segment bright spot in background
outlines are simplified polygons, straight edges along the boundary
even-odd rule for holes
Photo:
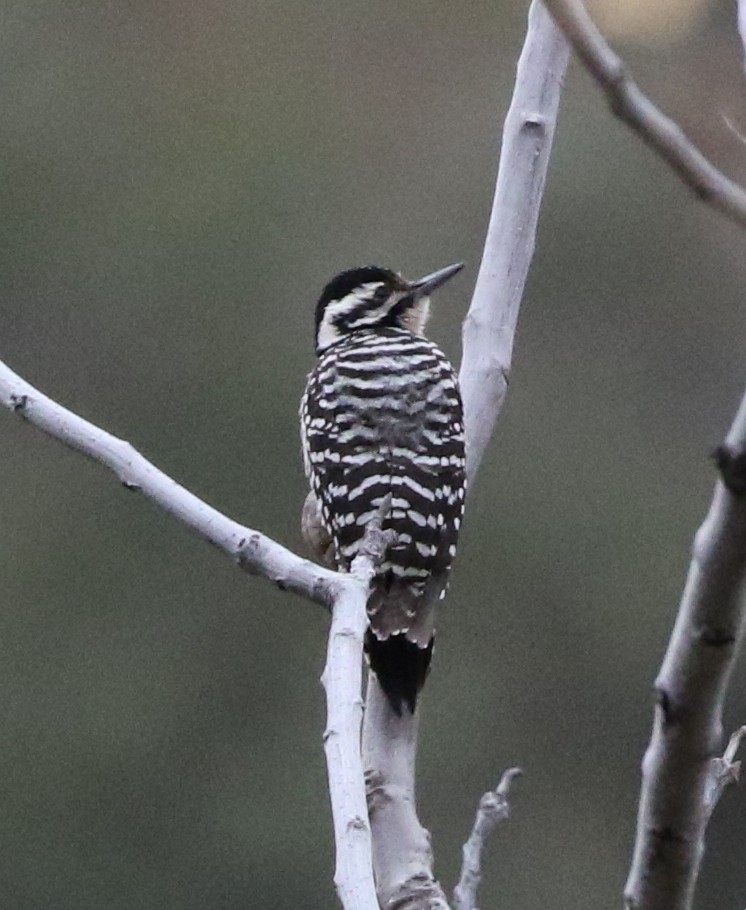
[[[636,0],[589,0],[588,8],[596,23],[607,38],[614,39],[630,39],[639,41],[676,39],[694,26],[712,4],[712,0]]]

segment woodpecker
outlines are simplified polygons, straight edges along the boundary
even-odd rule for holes
[[[308,378],[300,409],[301,437],[305,471],[311,486],[302,514],[302,533],[317,557],[341,571],[348,570],[361,544],[366,526],[386,495],[391,494],[391,508],[383,526],[395,534],[373,581],[367,607],[370,623],[364,643],[371,667],[394,711],[401,716],[404,705],[414,714],[419,691],[424,684],[432,655],[435,604],[445,594],[464,508],[466,486],[463,411],[456,373],[443,352],[423,334],[429,314],[431,293],[462,269],[462,264],[454,264],[410,283],[391,270],[373,266],[355,268],[338,274],[324,287],[315,309],[315,340],[318,363]]]

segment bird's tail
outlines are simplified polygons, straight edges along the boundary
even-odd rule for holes
[[[411,641],[403,633],[393,634],[385,639],[379,639],[372,630],[368,629],[365,640],[365,650],[368,655],[371,669],[376,675],[383,691],[396,714],[401,717],[404,704],[409,709],[410,713],[414,714],[418,694],[424,685],[432,655],[434,640],[432,636],[426,646],[422,647]]]

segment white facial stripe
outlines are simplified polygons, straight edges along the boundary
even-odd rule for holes
[[[339,339],[343,334],[335,324],[339,317],[352,313],[358,308],[360,304],[373,299],[376,291],[381,286],[381,282],[368,282],[361,285],[352,293],[339,300],[331,302],[325,308],[323,318],[318,330],[317,344],[320,351],[324,349]],[[356,325],[365,325],[368,321],[372,323],[378,320],[378,315],[372,314],[369,320],[363,317],[356,321]]]
[[[329,323],[324,319],[318,330],[317,339],[317,347],[318,351],[323,351],[341,337],[341,334],[337,327]]]
[[[380,282],[369,282],[359,286],[354,292],[347,295],[343,298],[329,303],[326,308],[324,314],[324,321],[333,321],[340,316],[354,311],[360,303],[367,301],[372,299],[377,289],[381,286]]]
[[[402,326],[417,335],[422,335],[430,315],[430,301],[429,297],[422,297],[411,307],[404,311],[401,317],[401,322]]]

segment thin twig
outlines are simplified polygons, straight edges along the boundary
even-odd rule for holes
[[[705,829],[716,800],[712,800],[712,757],[720,751],[724,699],[734,664],[743,641],[746,616],[746,394],[724,444],[715,452],[720,475],[709,512],[695,537],[692,561],[671,639],[656,683],[657,701],[652,736],[643,763],[643,778],[634,855],[625,891],[627,906],[636,910],[689,910],[704,851]],[[709,805],[704,805],[709,791]]]
[[[639,134],[642,139],[662,157],[697,197],[742,226],[746,228],[746,191],[716,168],[702,153],[675,122],[661,112],[642,92],[630,76],[624,63],[614,52],[594,24],[580,0],[545,0],[545,4],[583,63],[605,92],[612,112]]]
[[[741,770],[741,762],[734,759],[746,734],[746,726],[741,726],[731,736],[722,757],[712,759],[710,775],[705,792],[704,803],[708,820],[714,810],[727,787],[739,782]]]
[[[508,819],[510,815],[509,793],[513,783],[522,773],[521,768],[511,768],[503,774],[499,784],[495,790],[486,792],[480,799],[472,832],[462,848],[463,862],[459,881],[454,890],[454,910],[475,910],[477,893],[481,879],[481,856],[487,839],[498,824]]]

